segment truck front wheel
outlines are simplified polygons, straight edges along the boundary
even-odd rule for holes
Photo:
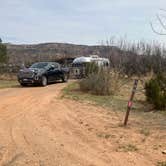
[[[28,85],[24,83],[20,83],[21,86],[24,87]]]
[[[41,85],[43,86],[47,86],[47,77],[46,76],[42,76],[41,81]]]
[[[67,82],[68,80],[68,75],[66,74],[64,74],[62,78],[62,82]]]

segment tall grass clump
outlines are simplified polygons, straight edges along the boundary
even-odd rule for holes
[[[88,64],[86,68],[87,73],[86,74],[86,78],[82,79],[79,83],[80,89],[81,91],[90,93],[96,95],[106,96],[111,95],[115,93],[118,87],[118,74],[117,74],[114,72],[109,72],[111,71],[107,68],[99,67],[94,63],[90,64]]]

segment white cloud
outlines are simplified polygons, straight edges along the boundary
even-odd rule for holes
[[[0,31],[0,35],[4,38],[6,42],[29,42],[29,43],[49,41],[60,42],[70,42],[88,44],[94,44],[101,40],[105,40],[111,36],[124,36],[126,33],[129,39],[135,40],[139,40],[143,38],[147,40],[157,39],[158,40],[165,41],[165,38],[162,36],[158,36],[151,31],[149,23],[151,20],[156,24],[155,15],[159,10],[159,9],[166,5],[166,0],[141,0],[137,1],[131,0],[84,0],[34,0],[1,0],[0,11],[0,22],[1,26]]]

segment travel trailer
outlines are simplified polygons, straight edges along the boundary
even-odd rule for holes
[[[72,67],[71,71],[73,76],[76,78],[81,78],[85,77],[85,70],[86,64],[94,62],[95,63],[100,67],[103,67],[108,68],[110,64],[110,63],[109,59],[105,58],[102,58],[97,55],[91,55],[87,57],[84,56],[76,58],[73,60]]]

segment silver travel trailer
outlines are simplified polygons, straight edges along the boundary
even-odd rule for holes
[[[102,58],[97,55],[91,55],[87,57],[82,56],[82,57],[75,58],[73,61],[72,66],[72,75],[76,78],[81,78],[85,77],[85,70],[86,64],[94,62],[100,67],[103,67],[108,68],[110,64],[110,63],[109,59],[105,58]]]

